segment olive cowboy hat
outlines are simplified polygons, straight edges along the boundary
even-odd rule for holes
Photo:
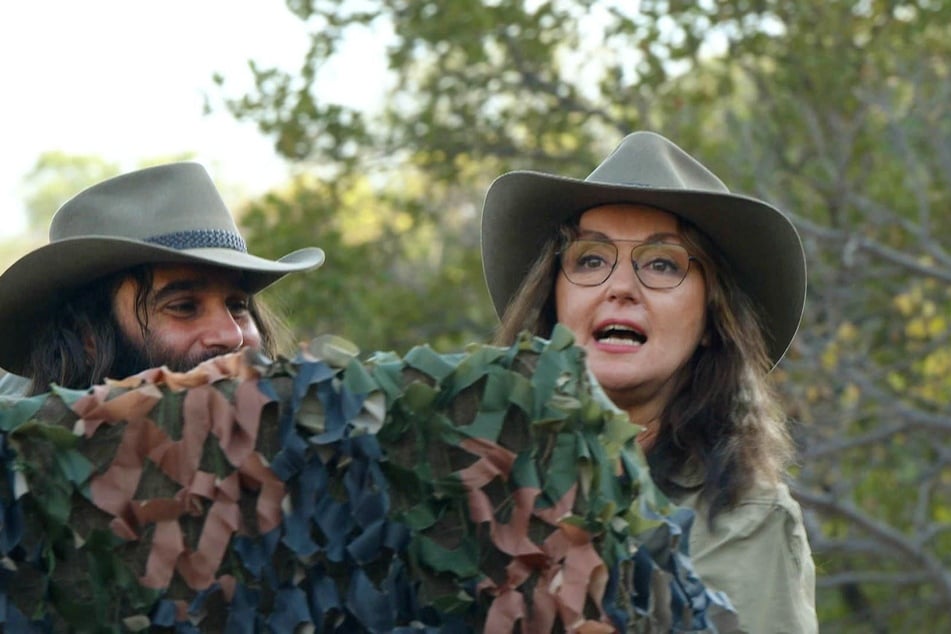
[[[152,167],[117,176],[83,190],[61,206],[51,221],[48,243],[23,256],[0,275],[0,367],[17,374],[26,370],[37,326],[67,296],[97,279],[140,264],[179,263],[219,266],[244,272],[249,291],[257,292],[291,272],[317,268],[324,262],[324,252],[316,246],[300,249],[273,261],[249,254],[233,218],[205,168],[196,162],[181,162]]]
[[[614,151],[584,180],[530,171],[514,171],[498,177],[489,187],[483,207],[481,243],[484,276],[497,314],[502,317],[545,243],[564,222],[590,208],[606,204],[631,203],[651,206],[674,214],[692,223],[717,246],[734,272],[740,286],[756,304],[765,333],[768,353],[773,366],[783,357],[798,328],[805,304],[806,268],[802,245],[796,229],[783,213],[763,201],[733,193],[714,174],[672,142],[657,133],[642,131],[627,135]]]

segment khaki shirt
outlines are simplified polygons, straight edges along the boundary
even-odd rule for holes
[[[736,508],[719,514],[711,531],[708,525],[706,507],[698,502],[699,493],[691,493],[677,500],[680,505],[694,509],[696,515],[690,534],[689,551],[696,573],[708,588],[725,592],[736,609],[743,632],[751,634],[810,634],[818,631],[815,603],[815,568],[805,530],[799,505],[791,496],[786,484],[756,487],[744,497]]]

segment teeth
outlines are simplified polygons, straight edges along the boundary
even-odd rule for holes
[[[627,345],[636,344],[642,344],[646,341],[646,337],[631,327],[620,324],[612,324],[607,327],[600,330],[595,336],[599,341],[612,344],[623,344]]]
[[[621,337],[607,336],[599,339],[600,342],[615,345],[640,345],[642,341],[638,340],[625,337]]]

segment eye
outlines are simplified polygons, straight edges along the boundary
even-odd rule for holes
[[[197,306],[195,302],[189,299],[184,300],[176,300],[165,305],[165,310],[169,312],[181,315],[191,314],[195,312]]]
[[[684,248],[679,245],[669,244],[647,244],[635,250],[635,262],[639,270],[660,275],[681,276],[689,261],[689,256]]]
[[[657,257],[647,262],[644,268],[657,272],[676,272],[680,270],[679,265],[673,260],[661,257]]]
[[[573,269],[577,271],[590,270],[596,270],[613,266],[615,251],[612,244],[593,241],[577,241],[568,246],[568,259]]]
[[[250,298],[241,298],[229,300],[228,305],[229,309],[233,315],[237,315],[241,316],[249,314],[250,310]]]
[[[596,254],[588,253],[590,254],[584,254],[579,257],[576,264],[578,268],[598,268],[608,265],[603,256]]]

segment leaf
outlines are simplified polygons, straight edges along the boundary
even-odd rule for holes
[[[477,550],[470,540],[464,540],[457,549],[445,549],[428,537],[421,536],[412,541],[410,548],[412,556],[416,558],[421,564],[436,572],[450,573],[459,579],[469,579],[475,577],[479,574]]]
[[[360,350],[354,343],[341,337],[329,334],[324,334],[314,338],[309,342],[307,352],[316,360],[323,361],[328,365],[334,368],[347,368],[359,354]]]
[[[6,432],[10,432],[16,429],[34,417],[49,396],[44,394],[31,397],[19,399],[5,398],[0,398],[0,431]]]
[[[379,389],[376,382],[364,365],[356,358],[351,358],[347,366],[343,378],[343,385],[354,394],[368,394]]]
[[[57,465],[60,470],[66,477],[71,482],[78,488],[87,483],[95,467],[87,458],[77,451],[67,451],[63,452],[58,452],[55,457]]]
[[[557,435],[554,449],[547,470],[543,491],[544,495],[540,497],[538,505],[542,508],[556,504],[577,481],[578,440],[574,433],[566,432]]]
[[[407,366],[417,369],[440,382],[447,378],[455,369],[455,365],[447,362],[445,357],[436,353],[428,346],[416,346],[410,350],[404,358],[404,360]]]

